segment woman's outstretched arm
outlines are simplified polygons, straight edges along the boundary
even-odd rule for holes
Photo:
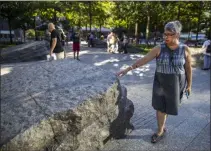
[[[137,60],[134,64],[127,68],[123,70],[118,72],[117,75],[118,76],[122,76],[126,74],[127,72],[131,70],[139,67],[144,65],[150,61],[152,60],[159,55],[160,51],[160,46],[157,46],[155,47],[148,53],[142,58]]]

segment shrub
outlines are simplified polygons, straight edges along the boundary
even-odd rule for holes
[[[35,37],[35,33],[34,29],[30,29],[26,31],[26,36],[30,38],[34,38]]]

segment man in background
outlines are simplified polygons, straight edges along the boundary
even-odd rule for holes
[[[61,38],[58,31],[55,29],[55,25],[53,23],[49,23],[48,25],[48,29],[51,34],[50,45],[50,55],[52,58],[52,54],[55,53],[56,57],[56,59],[64,59],[64,50],[62,46],[61,39]]]

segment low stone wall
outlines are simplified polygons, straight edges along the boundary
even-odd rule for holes
[[[47,41],[33,41],[28,43],[15,46],[7,48],[5,48],[1,49],[1,59],[0,63],[2,64],[9,63],[26,62],[31,61],[45,60],[46,59],[46,55],[49,54],[49,42]]]
[[[41,151],[45,150],[68,151],[79,151],[96,150],[101,149],[106,142],[111,138],[120,138],[125,136],[133,127],[130,123],[130,119],[133,115],[134,109],[133,103],[127,99],[127,93],[125,88],[121,86],[116,76],[95,66],[90,66],[74,60],[66,59],[62,60],[47,62],[48,61],[1,65],[1,140],[0,145],[2,150],[28,151],[31,150]]]

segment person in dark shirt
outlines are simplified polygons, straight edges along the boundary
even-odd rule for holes
[[[61,40],[60,40],[61,38],[58,31],[55,29],[55,25],[53,23],[49,23],[48,25],[48,29],[51,34],[50,47],[50,55],[51,57],[54,52],[55,54],[57,59],[64,59],[64,50],[62,46]]]
[[[123,47],[122,46],[123,49],[125,54],[129,52],[127,50],[128,42],[128,38],[124,32],[123,33],[122,41]]]
[[[91,31],[89,38],[89,42],[91,47],[94,47],[94,35]]]
[[[78,33],[74,33],[72,39],[73,37],[73,45],[74,59],[75,59],[79,60],[79,56],[80,46],[80,34]],[[75,53],[77,56],[75,58]],[[76,53],[77,51],[77,54]]]

